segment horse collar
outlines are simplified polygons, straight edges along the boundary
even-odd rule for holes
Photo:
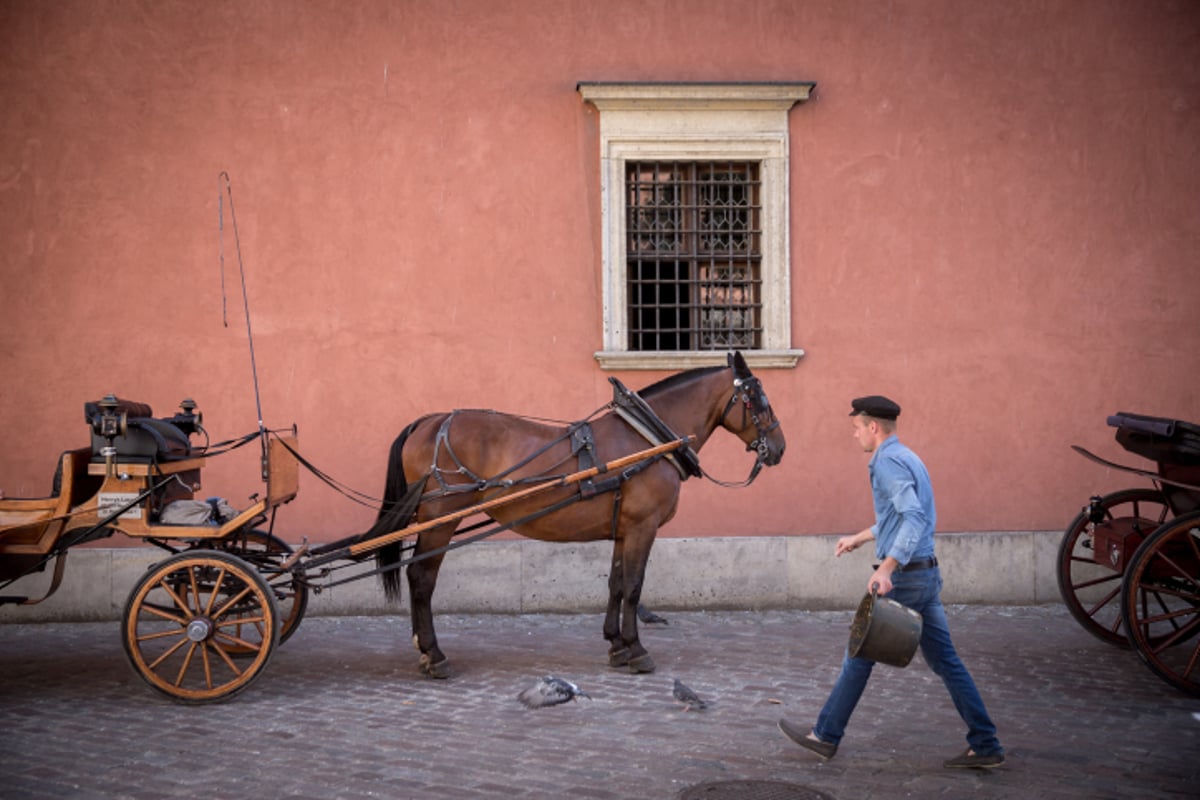
[[[657,414],[641,396],[630,390],[615,376],[610,376],[609,380],[615,390],[612,405],[614,413],[654,446],[682,438],[673,431]],[[682,481],[692,476],[698,477],[703,474],[697,454],[689,445],[665,456],[679,473]]]

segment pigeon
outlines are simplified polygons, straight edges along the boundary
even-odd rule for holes
[[[638,603],[636,610],[638,619],[642,622],[648,624],[669,624],[667,620],[663,617],[658,615],[646,608],[644,604]]]
[[[684,684],[676,677],[674,681],[673,696],[679,701],[684,704],[684,711],[693,710],[701,710],[707,708],[707,703],[703,700],[690,688]]]
[[[517,697],[524,705],[530,708],[538,708],[560,704],[579,697],[592,698],[573,683],[564,679],[553,676],[547,675],[534,685],[520,692]]]

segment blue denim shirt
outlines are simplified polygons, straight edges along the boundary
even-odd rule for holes
[[[868,468],[875,506],[876,522],[872,529],[876,542],[876,557],[881,560],[890,555],[903,566],[913,560],[933,557],[936,514],[932,487],[928,471],[918,456],[899,441],[895,435],[890,435],[876,450],[869,462]]]

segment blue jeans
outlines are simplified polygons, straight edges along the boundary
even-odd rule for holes
[[[939,568],[933,567],[928,569],[892,573],[893,590],[888,597],[919,612],[924,620],[920,648],[924,659],[933,672],[941,677],[959,714],[968,727],[967,741],[974,752],[981,755],[1003,753],[996,731],[972,678],[955,651],[950,635],[945,610],[940,600],[942,581]],[[847,650],[835,685],[819,716],[813,731],[817,737],[826,742],[837,744],[841,741],[850,718],[865,688],[875,663],[865,659],[850,657]]]

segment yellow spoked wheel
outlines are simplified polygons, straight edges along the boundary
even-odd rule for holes
[[[251,565],[273,590],[280,616],[280,645],[286,642],[302,621],[308,603],[308,590],[301,571],[280,571],[280,567],[293,552],[291,546],[271,534],[257,530],[244,530],[216,543],[206,543],[205,546],[234,554]],[[227,650],[234,657],[252,656],[253,650],[232,646]]]
[[[123,645],[135,671],[153,688],[182,703],[204,703],[228,699],[248,687],[265,668],[280,637],[280,616],[273,591],[253,567],[237,556],[216,551],[195,551],[176,555],[152,567],[135,586],[127,601],[122,624]]]

